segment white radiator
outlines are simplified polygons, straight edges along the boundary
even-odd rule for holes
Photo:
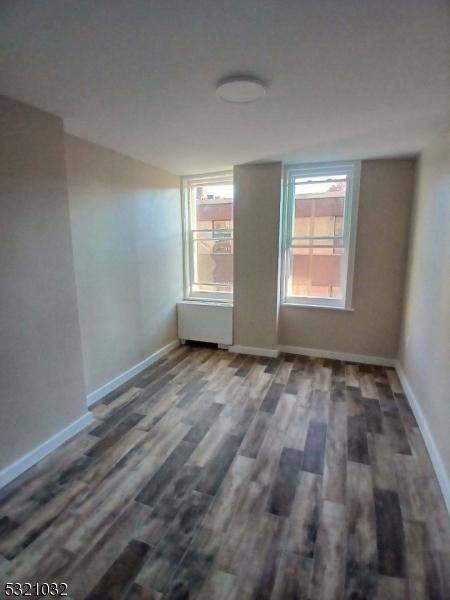
[[[182,340],[190,340],[221,344],[226,345],[232,345],[233,309],[233,305],[207,302],[185,301],[177,304],[178,324],[178,337]]]

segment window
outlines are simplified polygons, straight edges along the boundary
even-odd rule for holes
[[[202,299],[231,301],[233,289],[233,181],[231,172],[183,178],[183,209],[185,272],[185,296],[189,299]]]
[[[360,162],[355,162],[336,163],[286,167],[285,172],[283,210],[282,277],[282,302],[302,305],[341,308],[351,308],[351,300],[359,186]]]

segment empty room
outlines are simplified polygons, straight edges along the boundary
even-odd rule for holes
[[[1,0],[0,13],[0,597],[64,597],[77,600],[450,600],[450,2],[441,0]]]

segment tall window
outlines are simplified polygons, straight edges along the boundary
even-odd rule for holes
[[[282,289],[283,302],[315,306],[325,306],[337,308],[350,308],[355,245],[360,162],[346,162],[303,166],[287,167],[285,171],[282,260],[283,264]]]
[[[206,299],[228,301],[232,300],[233,284],[233,181],[231,172],[210,175],[183,178],[183,198],[185,254],[185,296],[190,299]]]

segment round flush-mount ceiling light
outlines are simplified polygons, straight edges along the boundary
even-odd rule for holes
[[[249,103],[261,98],[266,94],[266,87],[264,83],[257,78],[246,76],[233,76],[222,80],[218,83],[216,91],[219,97],[226,101],[236,103]]]

